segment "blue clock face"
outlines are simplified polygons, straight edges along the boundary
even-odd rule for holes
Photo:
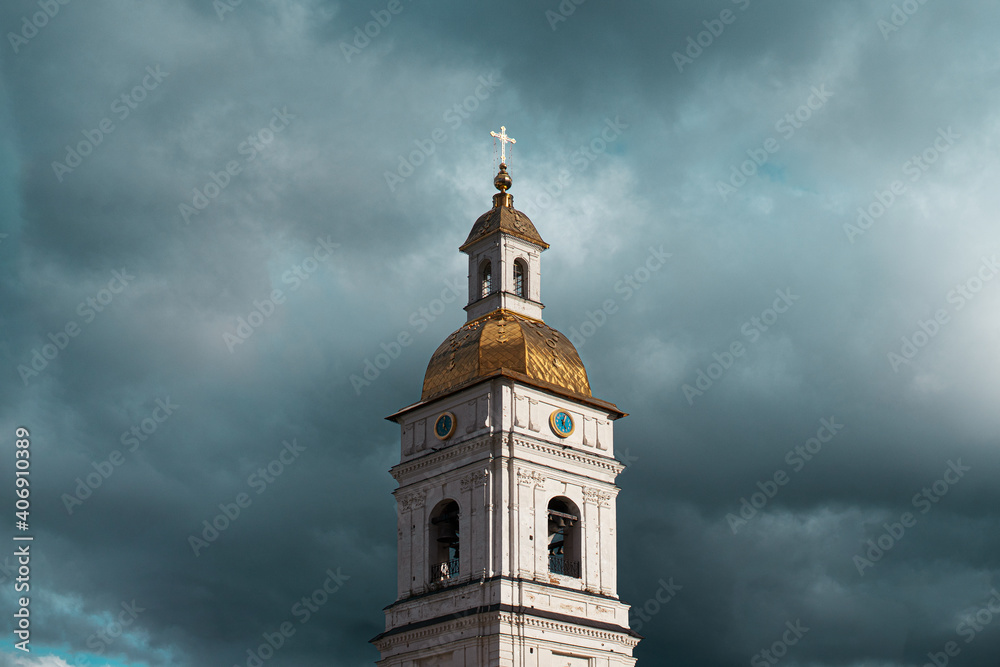
[[[435,423],[434,428],[436,437],[443,440],[451,436],[455,428],[455,418],[453,414],[449,412],[440,414]]]
[[[559,410],[552,413],[550,420],[551,425],[555,433],[561,437],[568,437],[574,430],[575,426],[572,417],[565,411]]]

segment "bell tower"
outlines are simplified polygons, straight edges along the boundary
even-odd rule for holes
[[[398,551],[397,600],[385,608],[387,629],[371,641],[381,652],[381,667],[622,667],[636,664],[632,652],[641,637],[628,628],[628,606],[617,598],[616,477],[624,467],[613,456],[613,422],[626,415],[613,404],[593,397],[585,369],[571,341],[542,321],[540,254],[548,247],[528,217],[513,208],[512,181],[501,161],[491,210],[480,216],[460,250],[469,255],[469,297],[467,322],[440,345],[427,366],[420,401],[387,417],[401,428],[401,460],[389,471],[397,481]],[[501,127],[501,142],[512,142]]]

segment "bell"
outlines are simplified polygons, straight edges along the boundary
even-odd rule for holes
[[[445,524],[440,530],[439,536],[437,539],[438,542],[446,544],[453,544],[459,542],[457,527],[452,524]]]
[[[561,528],[572,527],[578,519],[578,517],[574,515],[550,509],[548,511],[550,525],[554,522]]]
[[[452,511],[443,514],[437,517],[432,518],[431,521],[432,524],[437,525],[448,522],[457,522],[458,518],[458,511]]]

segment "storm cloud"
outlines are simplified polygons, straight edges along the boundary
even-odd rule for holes
[[[542,255],[544,318],[577,343],[595,394],[631,414],[616,424],[617,457],[629,466],[618,480],[619,593],[633,608],[640,666],[918,667],[935,660],[968,667],[993,667],[1000,652],[1000,348],[1000,44],[1000,6],[930,0],[586,2],[456,3],[300,0],[13,1],[4,3],[0,118],[0,432],[4,507],[14,508],[14,431],[31,430],[32,653],[16,651],[11,631],[0,642],[2,665],[241,665],[275,644],[267,665],[366,665],[378,659],[368,640],[384,628],[382,607],[395,600],[395,510],[389,469],[399,458],[399,430],[382,417],[418,400],[425,366],[439,342],[464,322],[465,257],[457,250],[477,217],[490,208],[498,156],[489,132],[504,125],[517,142],[508,161],[514,200],[552,247]],[[16,610],[13,545],[0,556],[0,597],[6,615]]]

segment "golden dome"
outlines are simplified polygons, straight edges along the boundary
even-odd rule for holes
[[[573,344],[563,335],[543,322],[507,310],[499,309],[466,324],[447,338],[434,353],[428,365],[424,380],[421,401],[426,401],[491,375],[508,375],[539,386],[588,398],[592,396],[586,370]]]
[[[540,246],[544,249],[550,246],[543,241],[530,219],[523,213],[512,207],[512,196],[506,193],[494,195],[494,207],[477,219],[466,241],[459,249],[463,251],[476,241],[499,231],[530,242]]]
[[[478,218],[465,242],[459,249],[463,251],[475,242],[492,234],[500,232],[531,242],[545,249],[549,247],[543,240],[531,221],[525,214],[513,208],[513,196],[506,191],[512,186],[512,180],[506,170],[506,164],[501,162],[498,173],[494,180],[494,185],[500,192],[493,197],[493,208]]]

